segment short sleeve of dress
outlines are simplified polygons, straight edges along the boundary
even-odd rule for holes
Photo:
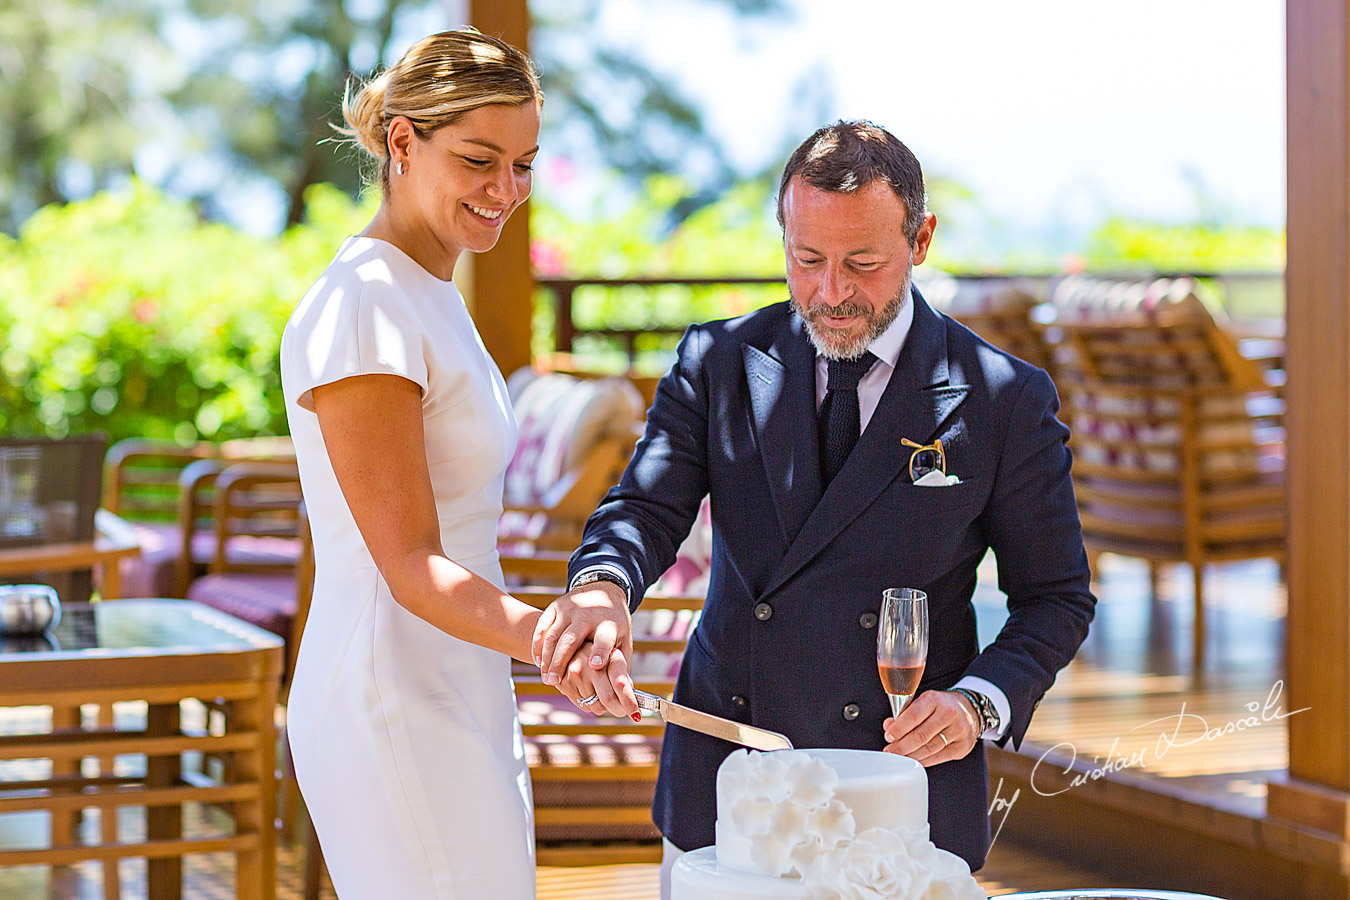
[[[416,382],[425,396],[429,384],[424,344],[426,329],[421,327],[409,301],[395,285],[386,281],[354,280],[348,283],[316,284],[292,321],[291,347],[287,348],[296,401],[304,409],[314,412],[312,389],[350,377],[368,374],[393,374]]]

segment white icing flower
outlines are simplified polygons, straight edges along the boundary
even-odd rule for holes
[[[773,802],[766,797],[753,795],[743,795],[732,802],[729,812],[732,824],[736,831],[747,836],[756,836],[768,834],[772,827],[773,818],[780,805]]]
[[[807,818],[804,830],[806,839],[794,849],[792,855],[794,867],[798,873],[804,875],[812,863],[822,854],[829,852],[853,838],[855,831],[855,821],[851,811],[840,800],[831,801],[812,810]]]
[[[744,749],[738,749],[730,754],[719,769],[718,782],[733,797],[749,796],[766,798],[778,804],[787,799],[789,784],[785,776],[788,766],[787,761],[776,758],[784,751],[774,753],[750,752]]]
[[[729,754],[719,768],[718,777],[718,782],[728,785],[740,785],[745,783],[754,764],[750,760],[749,751],[743,748],[736,750]]]
[[[833,800],[814,810],[809,820],[809,833],[828,849],[835,845],[852,839],[856,831],[855,819],[850,809],[842,801]]]
[[[804,876],[812,887],[819,886],[834,893],[819,895],[844,900],[919,900],[931,884],[931,874],[913,859],[903,837],[892,831],[876,828],[862,832],[847,844],[817,859]]]
[[[763,837],[752,842],[750,848],[750,862],[760,874],[777,878],[788,874],[793,869],[792,845],[784,841],[768,837]]]
[[[803,754],[786,761],[784,776],[788,787],[788,796],[792,802],[809,809],[825,804],[833,799],[838,776],[834,769],[823,761]]]

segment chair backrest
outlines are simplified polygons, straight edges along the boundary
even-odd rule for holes
[[[519,427],[517,450],[507,468],[504,480],[504,506],[508,509],[501,522],[502,537],[532,540],[551,530],[576,535],[607,489],[616,482],[630,454],[644,413],[641,395],[623,378],[586,379],[555,373],[546,373],[526,378],[512,375],[513,402]]]
[[[268,572],[293,570],[296,561],[290,551],[276,554],[277,560],[267,559],[266,544],[281,539],[288,543],[298,539],[300,531],[299,509],[302,499],[298,469],[293,462],[233,462],[216,476],[213,520],[215,543],[213,557],[208,567],[211,572],[240,571]],[[242,560],[231,551],[238,544],[249,544],[255,550]]]
[[[1238,343],[1198,294],[1190,279],[1167,279],[1145,283],[1079,283],[1056,298],[1057,317],[1046,330],[1053,347],[1064,418],[1071,425],[1075,488],[1088,544],[1151,558],[1197,559],[1230,555],[1267,555],[1282,539],[1283,402],[1279,394],[1280,379],[1241,353]]]
[[[1041,302],[1037,297],[1019,287],[1004,285],[987,291],[973,298],[956,297],[940,309],[993,345],[1038,367],[1047,368],[1049,357],[1043,334],[1032,319],[1032,312]]]
[[[0,549],[30,547],[59,543],[92,541],[95,536],[95,517],[99,507],[103,473],[102,462],[107,446],[106,435],[92,434],[57,439],[8,437],[0,438]],[[34,572],[12,575],[9,580],[46,583],[55,588],[64,602],[88,601],[93,589],[92,569],[70,571]]]
[[[0,548],[94,539],[94,514],[99,507],[103,474],[102,461],[107,445],[106,435],[94,434],[55,438],[0,437]]]
[[[172,522],[178,517],[180,494],[180,476],[184,468],[196,461],[206,459],[241,460],[294,460],[294,448],[290,436],[265,436],[214,442],[201,441],[186,445],[164,440],[144,438],[122,439],[109,448],[105,460],[105,480],[104,507],[127,519]]]

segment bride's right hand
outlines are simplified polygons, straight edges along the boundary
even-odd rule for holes
[[[591,648],[587,641],[569,663],[558,689],[582,710],[597,716],[608,713],[617,717],[627,716],[637,722],[641,722],[628,661],[622,649],[617,648],[612,651],[607,665],[598,672],[587,663]],[[594,695],[597,701],[583,705],[579,701]]]

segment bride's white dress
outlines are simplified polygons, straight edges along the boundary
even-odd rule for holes
[[[502,376],[486,350],[454,285],[437,279],[392,245],[373,238],[350,237],[292,314],[282,339],[281,364],[286,407],[314,540],[317,579],[288,703],[288,731],[298,780],[340,900],[469,900],[534,898],[533,822],[529,779],[507,656],[448,636],[398,604],[372,561],[335,480],[309,394],[314,387],[358,374],[385,373],[406,377],[421,386],[427,455],[445,552],[451,559],[501,587],[503,581],[495,544],[504,470],[515,448],[517,429]]]

